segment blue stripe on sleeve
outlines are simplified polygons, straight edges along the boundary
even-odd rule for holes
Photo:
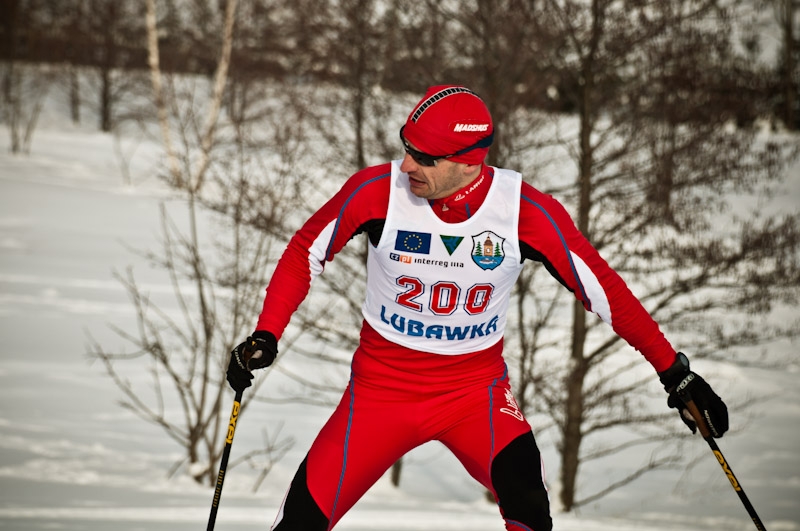
[[[336,238],[343,213],[347,206],[360,191],[366,186],[380,180],[391,176],[391,172],[372,178],[359,185],[347,199],[340,210],[330,241],[326,250],[326,260],[329,261],[333,259],[331,249]]]
[[[572,258],[570,250],[560,229],[548,211],[541,205],[532,199],[522,195],[521,198],[541,211],[546,217],[556,232],[560,240],[567,258],[578,288],[581,294],[581,298],[586,303],[589,310],[591,311],[591,302],[588,297],[577,271]]]

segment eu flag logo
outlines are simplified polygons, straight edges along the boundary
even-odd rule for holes
[[[399,230],[397,236],[395,246],[395,250],[406,252],[422,254],[429,254],[430,250],[431,237],[431,233],[412,232]]]

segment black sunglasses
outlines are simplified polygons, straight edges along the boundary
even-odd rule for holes
[[[493,132],[489,136],[485,137],[474,144],[455,153],[447,155],[431,155],[420,151],[412,147],[406,140],[403,134],[405,126],[400,128],[400,138],[406,153],[409,154],[416,163],[422,166],[430,167],[435,166],[438,160],[445,159],[466,153],[474,149],[489,147],[493,141]]]

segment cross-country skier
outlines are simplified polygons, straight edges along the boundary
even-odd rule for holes
[[[669,394],[668,402],[693,431],[695,427],[675,389],[687,390],[717,438],[728,429],[727,407],[704,380],[690,371],[687,359],[672,347],[648,312],[574,225],[562,204],[522,181],[520,173],[483,164],[495,133],[490,113],[478,95],[463,86],[430,87],[400,130],[405,158],[358,171],[292,237],[268,285],[262,311],[253,334],[233,350],[226,378],[235,390],[251,386],[252,370],[270,366],[278,352],[277,344],[292,315],[308,293],[311,282],[355,234],[366,233],[369,240],[367,279],[360,344],[353,355],[350,381],[339,404],[318,435],[296,473],[272,529],[276,531],[325,531],[331,529],[368,489],[404,454],[427,441],[440,440],[459,460],[468,472],[495,496],[507,530],[550,531],[552,523],[540,456],[531,428],[513,398],[502,350],[509,296],[526,259],[542,263],[553,276],[652,364]]]

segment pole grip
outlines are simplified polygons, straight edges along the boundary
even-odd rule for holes
[[[694,419],[698,429],[701,435],[704,439],[711,437],[711,433],[709,428],[702,415],[699,409],[692,399],[690,399],[684,402],[688,410]]]

